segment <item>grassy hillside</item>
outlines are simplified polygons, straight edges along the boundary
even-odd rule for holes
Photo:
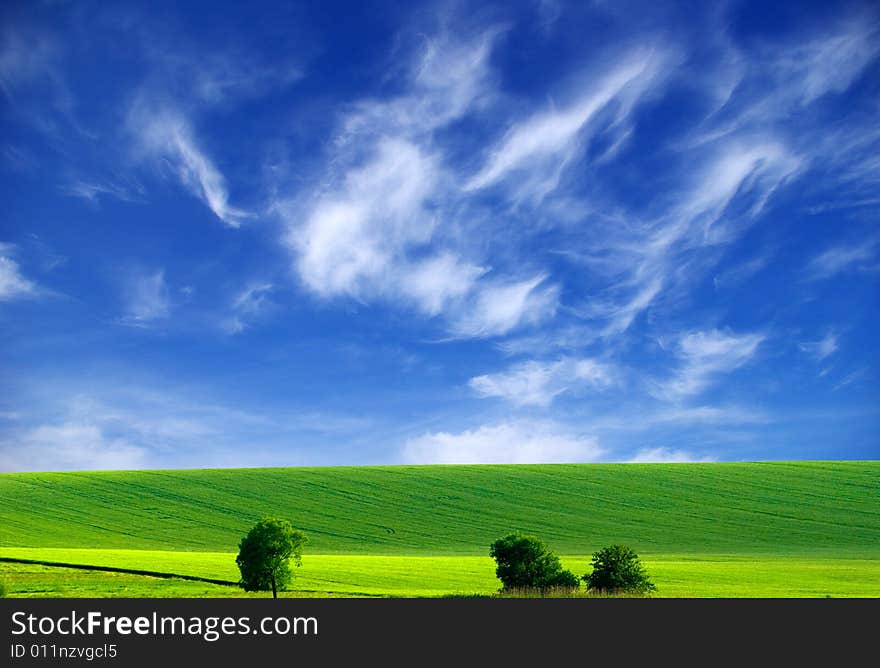
[[[803,554],[876,558],[880,553],[880,461],[738,464],[447,466],[370,467],[0,474],[0,546],[209,551],[232,552],[245,531],[262,513],[286,517],[311,536],[310,554],[485,555],[491,540],[514,528],[539,534],[557,553],[585,555],[610,542],[624,542],[647,554]]]

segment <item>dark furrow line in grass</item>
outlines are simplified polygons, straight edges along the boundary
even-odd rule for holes
[[[83,570],[120,573],[167,579],[176,579],[228,586],[239,586],[237,582],[187,575],[128,568],[58,562],[4,557],[0,557],[0,562],[36,565]]]
[[[122,568],[35,560],[0,557],[0,562],[13,563],[28,565],[37,565],[54,568],[58,568],[116,573],[166,579],[180,579],[224,586],[230,586],[239,587],[238,583],[229,581],[176,574],[163,573]],[[365,598],[388,598],[389,594],[378,594],[370,592],[305,589],[292,589],[287,591],[303,594],[322,595],[330,594],[342,598],[346,597]],[[28,593],[40,593],[50,595],[56,592],[51,589],[30,589]],[[345,584],[343,581],[336,584]]]

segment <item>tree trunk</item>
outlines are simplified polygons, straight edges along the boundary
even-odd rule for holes
[[[272,591],[273,595],[273,599],[277,599],[276,582],[274,575],[271,576]]]

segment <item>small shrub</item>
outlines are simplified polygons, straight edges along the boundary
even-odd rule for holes
[[[656,589],[655,585],[651,582],[636,553],[629,547],[622,545],[610,545],[593,554],[592,563],[593,571],[582,577],[590,591],[601,592],[615,595],[619,594],[644,595]]]
[[[558,589],[577,589],[580,585],[580,578],[569,570],[561,569],[554,577],[549,579],[549,586]]]

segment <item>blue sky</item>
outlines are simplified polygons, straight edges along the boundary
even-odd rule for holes
[[[878,350],[880,246],[880,13],[872,3],[645,3],[537,1],[516,3],[175,3],[5,2],[0,33],[0,181],[4,205],[0,220],[0,470],[29,470],[412,463],[876,459],[880,454]]]

